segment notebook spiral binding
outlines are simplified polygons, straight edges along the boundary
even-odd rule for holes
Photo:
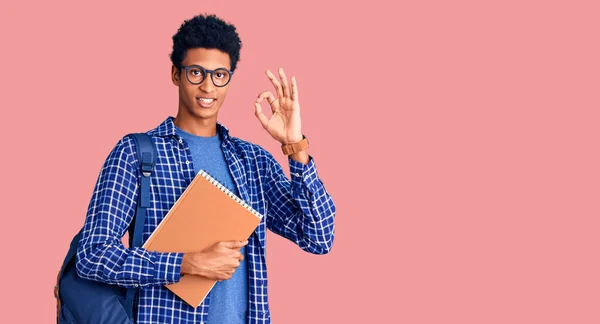
[[[206,179],[212,184],[223,192],[225,193],[231,198],[241,205],[256,216],[262,219],[262,215],[248,204],[232,192],[218,181],[205,171],[201,169],[200,174],[200,175]]]

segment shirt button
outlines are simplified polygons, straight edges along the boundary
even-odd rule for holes
[[[186,165],[189,165],[190,162],[188,161],[186,161]]]
[[[179,139],[179,143],[182,144],[183,142],[183,140],[181,139]]]

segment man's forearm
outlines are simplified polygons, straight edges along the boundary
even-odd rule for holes
[[[79,275],[84,278],[119,285],[125,287],[138,287],[169,284],[179,281],[181,261],[183,254],[179,253],[167,253],[149,252],[142,248],[135,248],[129,249],[119,244],[95,245],[95,246],[84,244],[78,251],[76,266]]]
[[[333,231],[335,212],[335,204],[318,177],[313,158],[309,156],[309,161],[306,165],[294,160],[290,154],[288,161],[290,166],[291,183],[285,176],[279,164],[275,161],[270,161],[271,167],[269,175],[270,181],[266,194],[268,199],[273,207],[268,210],[267,227],[275,233],[291,240],[304,250],[311,253],[320,254],[327,253],[331,248],[333,240]]]

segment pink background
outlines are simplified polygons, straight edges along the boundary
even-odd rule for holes
[[[260,91],[271,89],[263,70],[281,67],[298,79],[303,125],[322,178],[337,203],[336,239],[330,255],[314,257],[274,234],[268,237],[268,262],[272,316],[275,323],[600,323],[600,282],[599,277],[600,156],[598,152],[600,95],[599,2],[595,1],[413,1],[390,5],[383,1],[295,2],[188,1],[160,4],[101,1],[93,5],[58,1],[2,1],[0,12],[2,140],[2,260],[3,306],[3,323],[53,323],[56,311],[51,287],[70,240],[81,226],[101,164],[120,137],[129,132],[149,130],[177,111],[177,93],[169,78],[171,38],[183,20],[202,12],[214,13],[236,25],[244,44],[238,70],[219,118],[234,135],[265,146],[288,168],[276,142],[270,138],[253,115],[253,101]]]

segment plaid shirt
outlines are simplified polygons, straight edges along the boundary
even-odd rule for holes
[[[138,192],[139,167],[133,140],[124,136],[109,154],[100,172],[89,206],[82,236],[78,247],[76,267],[79,275],[84,278],[127,287],[140,287],[137,314],[138,323],[206,323],[210,300],[210,294],[199,307],[193,308],[180,299],[163,285],[179,281],[183,253],[151,252],[139,247],[131,249],[125,248],[121,241],[134,216]],[[289,158],[291,182],[271,154],[259,146],[230,136],[227,128],[217,122],[217,131],[222,140],[222,147],[225,158],[241,198],[264,216],[260,224],[250,238],[247,247],[249,278],[249,296],[248,323],[271,323],[267,295],[267,280],[265,254],[265,228],[292,241],[305,251],[316,254],[326,254],[331,248],[334,236],[335,205],[318,176],[313,158],[306,166]],[[148,132],[152,137],[158,152],[156,167],[151,179],[151,207],[147,209],[147,214],[143,237],[145,242],[195,176],[190,150],[186,142],[176,134],[172,116],[168,117],[160,126]]]

